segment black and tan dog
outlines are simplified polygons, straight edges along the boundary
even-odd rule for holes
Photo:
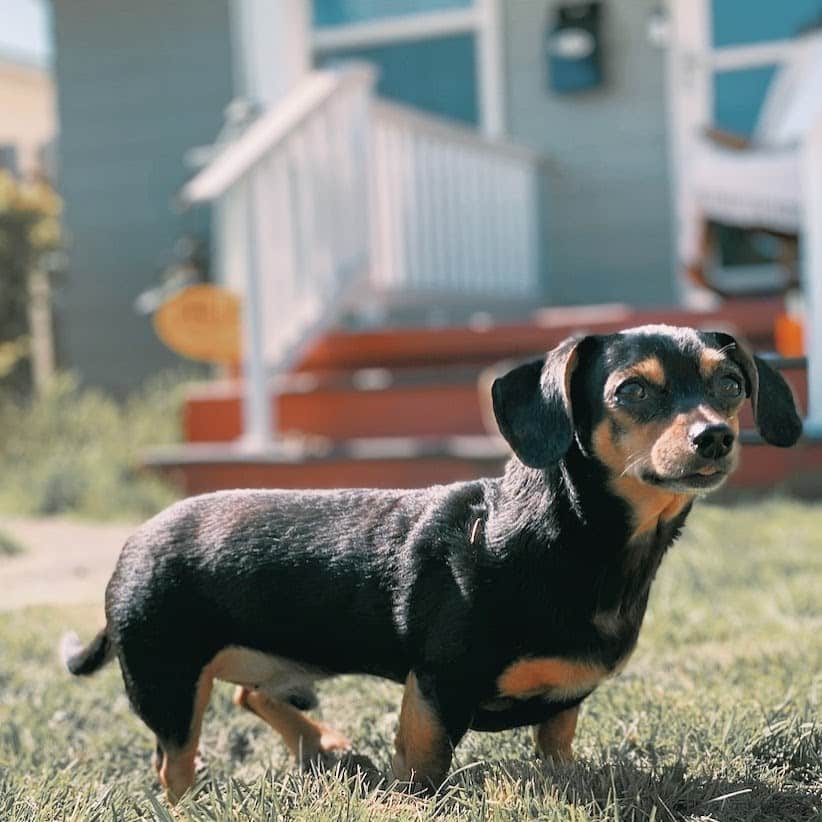
[[[637,640],[652,581],[665,551],[678,534],[695,498],[721,485],[737,462],[740,407],[750,397],[759,431],[767,442],[784,447],[796,443],[802,428],[791,393],[783,378],[724,334],[650,325],[616,334],[566,340],[542,360],[518,367],[493,384],[493,404],[501,431],[515,452],[502,477],[417,490],[235,491],[210,494],[178,503],[145,524],[127,541],[106,592],[107,625],[85,650],[73,635],[64,643],[65,661],[73,675],[91,674],[116,654],[132,706],[157,736],[159,777],[173,801],[191,787],[200,728],[214,678],[239,684],[236,700],[279,731],[293,755],[304,761],[349,748],[346,738],[303,713],[315,704],[313,682],[342,673],[369,673],[405,683],[393,764],[395,777],[437,787],[447,774],[454,747],[469,728],[489,732],[532,724],[541,756],[568,759],[580,702],[625,664]]]

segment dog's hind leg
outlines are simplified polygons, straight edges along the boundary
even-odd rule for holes
[[[572,743],[576,728],[579,709],[578,705],[560,712],[534,728],[534,732],[537,750],[541,758],[550,759],[558,763],[568,763],[573,760]]]
[[[130,670],[127,678],[129,695],[137,712],[156,735],[156,745],[153,761],[161,783],[170,802],[175,804],[194,783],[195,764],[204,713],[207,707],[213,684],[213,673],[207,666],[197,676],[190,671],[166,669],[167,676],[160,678],[135,678]]]
[[[164,752],[163,762],[159,770],[159,776],[169,799],[173,803],[177,802],[194,783],[197,753],[203,718],[210,697],[213,684],[213,674],[206,668],[202,673],[196,685],[188,730],[186,738],[173,740],[162,739],[160,744]]]
[[[268,724],[281,735],[285,744],[298,763],[307,764],[318,759],[323,760],[331,756],[348,752],[351,748],[351,743],[346,737],[323,723],[313,720],[291,705],[275,699],[260,691],[240,686],[235,690],[234,703],[252,712]]]

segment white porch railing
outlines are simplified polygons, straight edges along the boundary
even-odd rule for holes
[[[182,203],[214,202],[215,261],[219,279],[243,298],[246,394],[245,429],[248,443],[258,449],[269,440],[272,425],[267,378],[274,371],[287,369],[312,340],[358,300],[383,309],[413,301],[437,306],[448,300],[470,305],[473,300],[534,297],[539,293],[536,156],[410,109],[373,100],[373,71],[360,67],[310,73],[288,96],[225,148],[181,191]]]
[[[245,402],[244,407],[245,440],[250,448],[262,447],[269,441],[273,424],[267,378],[273,368],[287,369],[314,335],[334,320],[347,290],[367,273],[369,245],[367,211],[368,193],[367,126],[373,74],[365,69],[341,73],[319,72],[308,75],[292,93],[217,155],[215,159],[181,191],[183,203],[214,202],[215,266],[221,282],[243,298]]]
[[[373,160],[372,263],[368,287],[393,303],[431,297],[462,300],[480,297],[511,299],[533,297],[538,291],[538,213],[535,154],[517,147],[482,139],[476,133],[405,107],[379,100],[373,104],[372,156]]]

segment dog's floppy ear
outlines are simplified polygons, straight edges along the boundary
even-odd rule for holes
[[[759,357],[752,355],[730,335],[722,333],[714,333],[720,348],[725,349],[729,357],[741,367],[745,375],[747,384],[747,394],[750,398],[753,409],[755,422],[761,435],[766,442],[779,447],[788,447],[794,445],[802,434],[802,424],[791,389],[780,373],[774,369]]]
[[[570,380],[577,361],[577,347],[581,338],[568,338],[549,352],[546,357],[520,366],[494,381],[492,388],[492,396],[494,412],[500,431],[521,461],[530,467],[543,469],[557,462],[564,456],[571,444],[574,430],[570,397]]]

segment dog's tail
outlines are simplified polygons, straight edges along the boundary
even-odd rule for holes
[[[93,674],[113,658],[115,650],[105,627],[96,636],[89,645],[84,647],[80,639],[76,633],[70,632],[64,635],[60,644],[60,657],[65,667],[74,676],[87,676]]]

